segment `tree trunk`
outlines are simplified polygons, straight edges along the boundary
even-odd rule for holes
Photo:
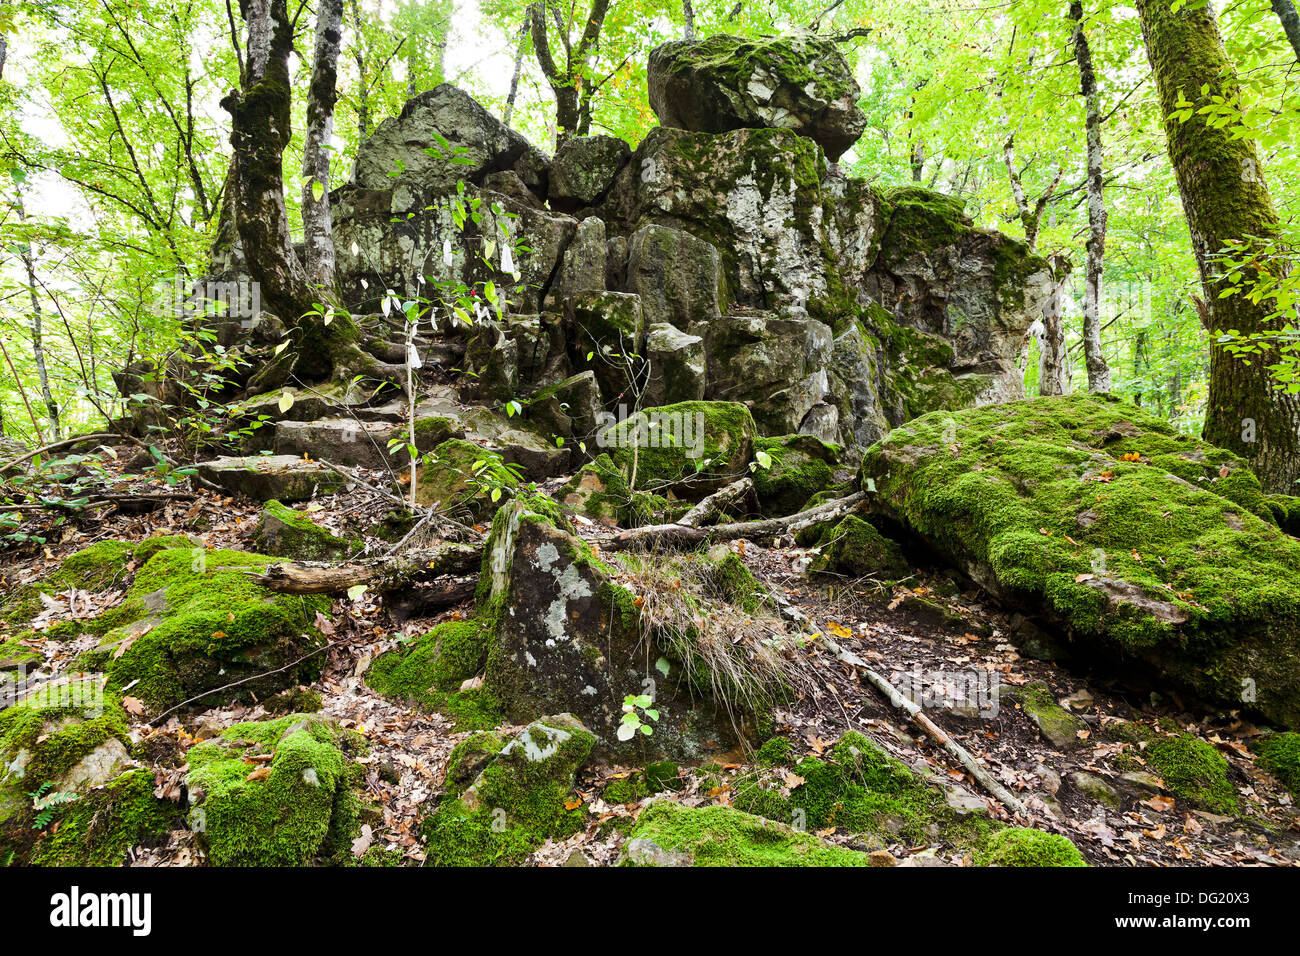
[[[1083,324],[1083,344],[1089,392],[1105,392],[1111,389],[1111,373],[1102,347],[1100,305],[1107,217],[1103,193],[1103,153],[1101,139],[1101,113],[1099,93],[1089,45],[1085,31],[1081,0],[1072,0],[1068,14],[1075,24],[1073,39],[1076,59],[1079,67],[1081,92],[1085,99],[1087,155],[1086,162],[1086,186],[1089,232],[1086,248],[1085,294]]]
[[[524,18],[519,33],[509,94],[506,101],[503,114],[503,122],[508,128],[511,123],[518,91],[519,82],[521,77],[523,61],[527,51],[530,33],[530,26],[533,8],[529,7],[525,12]]]
[[[686,41],[695,41],[697,36],[695,25],[695,17],[693,7],[691,0],[682,0],[684,27],[683,36]]]
[[[47,367],[43,331],[43,312],[39,295],[34,256],[29,242],[25,242],[20,249],[20,256],[26,274],[31,307],[31,326],[30,333],[33,357],[43,401],[48,414],[53,436],[57,441],[61,436],[60,415],[58,406],[52,394]],[[21,186],[15,182],[15,208],[20,222],[26,223],[25,205]]]
[[[249,274],[259,285],[263,304],[289,328],[294,348],[282,371],[270,366],[259,379],[261,387],[275,387],[289,372],[307,380],[327,378],[346,356],[356,358],[357,330],[349,315],[335,309],[336,302],[327,298],[325,311],[313,308],[319,299],[292,245],[283,186],[283,151],[291,139],[291,92],[288,58],[292,48],[292,29],[287,15],[286,0],[245,0],[240,9],[248,26],[248,53],[242,91],[228,93],[221,104],[232,116],[234,202],[236,221]]]
[[[1053,256],[1048,259],[1053,268],[1054,283],[1052,293],[1044,303],[1042,309],[1042,322],[1043,330],[1039,338],[1040,347],[1038,392],[1040,396],[1067,395],[1070,391],[1070,378],[1069,358],[1062,318],[1062,305],[1064,289],[1068,276],[1063,257]]]
[[[1175,171],[1204,290],[1203,320],[1211,334],[1208,406],[1203,438],[1247,458],[1267,490],[1294,494],[1300,471],[1300,398],[1279,391],[1268,369],[1278,357],[1271,346],[1247,361],[1232,355],[1215,341],[1214,332],[1234,329],[1246,335],[1276,332],[1268,302],[1254,304],[1242,293],[1220,298],[1226,283],[1219,279],[1218,252],[1233,241],[1267,240],[1277,235],[1277,219],[1252,139],[1234,137],[1231,128],[1215,128],[1193,110],[1184,122],[1180,116],[1182,98],[1190,98],[1194,110],[1220,96],[1234,102],[1239,90],[1235,72],[1226,55],[1211,7],[1171,9],[1169,0],[1138,0],[1137,8],[1162,107],[1170,157]]]
[[[319,0],[315,38],[312,76],[306,107],[306,126],[303,165],[302,217],[304,225],[307,280],[316,288],[327,291],[328,298],[334,298],[335,276],[335,252],[331,228],[330,187],[330,161],[327,147],[333,131],[334,109],[337,98],[337,68],[342,32],[343,0]]]
[[[1279,18],[1298,62],[1300,62],[1300,17],[1292,0],[1271,0],[1272,8]]]
[[[353,57],[357,72],[357,124],[360,143],[368,137],[370,129],[369,83],[367,75],[362,29],[362,21],[359,4],[359,0],[352,0],[351,13],[355,46]]]

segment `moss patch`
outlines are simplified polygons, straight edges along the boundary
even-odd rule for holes
[[[1017,867],[1085,867],[1087,863],[1075,845],[1065,837],[1030,828],[1007,828],[994,833],[976,856],[976,864],[982,866]]]
[[[476,698],[468,698],[458,692],[462,683],[480,672],[485,664],[491,640],[491,629],[485,621],[477,618],[466,621],[453,621],[440,624],[427,634],[402,647],[387,652],[377,657],[365,675],[371,689],[383,695],[413,701],[428,711],[457,709],[469,722],[479,723],[491,713],[491,708],[470,707],[471,700],[488,703],[481,694]]]
[[[1258,739],[1253,745],[1257,764],[1278,779],[1292,794],[1295,798],[1300,799],[1300,734],[1294,733],[1269,734]]]
[[[636,489],[661,492],[671,488],[681,494],[693,493],[698,496],[744,474],[752,455],[757,431],[752,415],[744,405],[731,402],[695,401],[653,408],[609,427],[597,437],[613,463]]]
[[[316,523],[306,514],[288,507],[276,500],[270,500],[264,507],[253,535],[255,543],[261,553],[300,560],[333,560],[362,551],[365,545],[360,538],[341,538]]]
[[[1148,746],[1143,755],[1150,766],[1158,772],[1172,792],[1195,807],[1219,814],[1235,814],[1238,808],[1235,790],[1228,778],[1228,762],[1213,746],[1190,735],[1181,735],[1176,737],[1166,737]]]

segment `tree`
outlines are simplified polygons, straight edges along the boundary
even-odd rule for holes
[[[556,128],[557,148],[573,135],[587,135],[590,129],[593,100],[603,81],[594,81],[589,74],[590,59],[598,43],[611,0],[594,0],[576,43],[571,37],[575,6],[566,14],[563,5],[553,0],[540,0],[530,7],[530,29],[535,56],[556,98]],[[563,58],[558,62],[552,51],[548,19],[552,22],[563,47]]]
[[[1274,350],[1266,347],[1261,356],[1249,360],[1232,355],[1216,337],[1221,330],[1234,330],[1247,335],[1266,334],[1277,327],[1268,304],[1236,291],[1222,276],[1222,251],[1233,245],[1248,250],[1276,236],[1279,224],[1252,139],[1233,135],[1233,128],[1213,122],[1215,101],[1234,101],[1240,92],[1235,72],[1226,55],[1214,13],[1209,5],[1172,7],[1169,0],[1138,0],[1137,9],[1162,108],[1168,150],[1179,186],[1204,293],[1203,321],[1212,334],[1205,439],[1247,457],[1267,490],[1293,492],[1300,473],[1300,398],[1278,388],[1267,370]]]
[[[1102,345],[1100,304],[1103,275],[1107,216],[1104,198],[1104,160],[1101,137],[1102,118],[1098,85],[1085,26],[1081,0],[1071,0],[1068,17],[1073,21],[1073,44],[1079,71],[1081,92],[1085,101],[1086,157],[1086,188],[1088,215],[1088,237],[1086,245],[1086,265],[1083,328],[1083,344],[1090,392],[1105,392],[1111,389],[1111,373]]]
[[[308,280],[321,290],[333,290],[335,258],[331,224],[330,190],[330,161],[327,149],[333,128],[334,107],[337,99],[337,69],[342,30],[343,0],[319,0],[311,83],[307,99],[306,138],[302,168],[303,177],[302,206],[305,240],[306,269]]]

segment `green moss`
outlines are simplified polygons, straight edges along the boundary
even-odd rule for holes
[[[443,866],[518,865],[548,838],[564,838],[580,829],[586,811],[580,806],[569,809],[576,770],[587,760],[596,738],[570,718],[563,716],[537,720],[500,748],[498,736],[477,734],[471,746],[453,753],[448,772],[449,782],[455,773],[455,786],[468,775],[470,757],[486,760],[471,785],[462,790],[449,788],[449,792],[422,827],[429,846],[429,862]]]
[[[664,791],[680,789],[678,766],[670,761],[659,761],[647,765],[644,769],[633,772],[624,777],[612,780],[602,792],[602,799],[611,804],[630,804],[639,802],[653,795]]]
[[[1077,733],[1085,726],[1079,719],[1065,711],[1059,704],[1055,696],[1044,682],[1036,681],[1014,690],[1011,696],[1018,701],[1045,738],[1058,747],[1074,746],[1078,739]]]
[[[871,833],[890,838],[900,837],[914,844],[942,839],[964,846],[988,830],[988,819],[961,819],[947,806],[940,791],[924,781],[913,771],[861,735],[850,731],[831,750],[824,758],[806,757],[793,764],[792,770],[802,782],[788,788],[785,777],[759,772],[742,776],[736,784],[733,802],[737,808],[789,824],[799,823],[815,831],[833,827],[852,833]],[[778,757],[775,745],[767,759]]]
[[[1256,754],[1256,763],[1279,780],[1292,794],[1296,799],[1300,799],[1300,734],[1294,733],[1267,734],[1254,742],[1252,748]]]
[[[796,759],[796,755],[793,743],[784,737],[773,737],[768,740],[755,751],[753,761],[756,766],[765,767],[785,767],[793,765]]]
[[[865,854],[827,844],[811,835],[729,807],[717,806],[689,808],[677,803],[664,801],[653,804],[643,812],[629,835],[631,840],[645,840],[670,853],[687,854],[693,866],[767,867],[816,866],[868,866]]]
[[[165,708],[248,675],[272,670],[297,659],[321,644],[314,615],[329,612],[328,597],[279,595],[260,586],[245,572],[263,570],[274,559],[237,551],[182,548],[157,552],[139,571],[122,604],[100,616],[105,635],[100,647],[81,659],[82,666],[103,668],[113,689],[134,683],[131,693],[153,707]],[[323,659],[318,655],[262,680],[253,681],[208,700],[209,705],[254,694],[267,697],[285,686],[311,683],[319,674]]]
[[[191,826],[199,833],[214,866],[300,866],[316,860],[348,854],[350,840],[355,834],[358,803],[354,788],[362,777],[361,767],[350,760],[344,750],[355,746],[353,739],[319,716],[289,715],[273,721],[240,724],[229,729],[217,740],[198,744],[189,750],[187,784],[196,808],[191,813]],[[250,757],[271,755],[270,761],[250,761]]]
[[[154,797],[155,779],[151,770],[135,770],[123,774],[105,786],[92,791],[60,809],[32,853],[31,864],[43,866],[118,866],[124,863],[128,849],[144,844],[165,841],[170,831],[183,826],[184,814],[180,804]]]
[[[491,638],[490,630],[481,619],[445,622],[405,647],[400,647],[380,655],[366,672],[366,681],[372,689],[383,695],[414,701],[427,710],[438,710],[445,705],[449,697],[459,689],[462,683],[480,672],[486,659]]]
[[[1166,676],[1208,697],[1240,705],[1244,679],[1256,682],[1259,709],[1285,723],[1300,721],[1300,653],[1293,636],[1300,631],[1300,543],[1277,530],[1256,481],[1239,457],[1177,432],[1166,422],[1105,396],[1069,396],[929,414],[897,429],[865,454],[861,478],[876,504],[950,559],[985,568],[985,587],[1036,607],[1099,651],[1146,657]]]
[[[1175,737],[1166,737],[1148,746],[1143,754],[1148,764],[1160,774],[1172,793],[1198,808],[1221,814],[1235,814],[1238,809],[1235,790],[1228,778],[1228,763],[1213,746],[1189,735],[1182,735]]]
[[[429,454],[426,463],[417,470],[416,501],[426,507],[438,506],[443,509],[464,509],[476,519],[493,513],[502,502],[519,488],[518,478],[505,465],[499,455],[463,439],[451,439],[436,446]],[[491,498],[494,489],[501,492],[496,501]]]
[[[818,552],[810,567],[814,571],[845,575],[856,578],[870,576],[886,580],[897,580],[908,576],[911,572],[898,544],[882,535],[873,525],[856,515],[847,515],[834,524],[826,523],[820,525],[821,533],[815,544]]]
[[[602,453],[579,470],[564,486],[558,494],[558,499],[564,506],[594,520],[609,524],[627,523],[632,499],[632,494],[622,471],[607,454]]]
[[[753,450],[756,428],[752,415],[744,405],[731,402],[695,401],[653,408],[608,427],[598,438],[614,465],[631,481],[635,456],[635,489],[660,491],[671,488],[704,490],[740,476],[746,469]]]
[[[764,469],[761,465],[753,470],[753,482],[762,515],[774,517],[792,514],[802,509],[811,497],[826,488],[833,480],[833,467],[837,458],[835,450],[812,436],[796,435],[777,439],[761,439],[756,442],[756,450],[770,456],[770,465]]]
[[[766,591],[736,552],[730,552],[710,568],[708,596],[733,604],[748,614],[755,614],[767,601]]]
[[[297,511],[274,499],[265,504],[254,533],[254,542],[263,553],[300,560],[332,560],[362,551],[365,543],[358,537],[342,538],[311,520],[305,513]]]
[[[59,568],[39,580],[18,586],[8,593],[0,607],[0,625],[13,632],[19,631],[40,613],[44,606],[40,598],[41,594],[53,596],[72,588],[93,593],[99,593],[125,581],[128,574],[127,566],[134,556],[138,546],[129,542],[105,540],[93,544],[71,555],[62,562]],[[150,544],[147,540],[140,548]]]
[[[991,835],[981,852],[976,855],[977,866],[1031,867],[1085,867],[1087,863],[1075,845],[1065,837],[1030,828],[1005,828]]]

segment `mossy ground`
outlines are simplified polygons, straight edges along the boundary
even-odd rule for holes
[[[31,857],[31,864],[43,866],[118,866],[124,862],[128,850],[142,844],[165,840],[169,831],[184,826],[184,812],[180,804],[156,797],[154,775],[149,769],[128,771],[109,783],[60,808],[35,847]]]
[[[1279,734],[1269,734],[1258,739],[1253,746],[1256,756],[1256,761],[1259,766],[1270,773],[1290,791],[1295,798],[1300,799],[1300,734],[1287,732]]]
[[[300,560],[331,560],[361,552],[365,544],[359,537],[344,538],[315,523],[306,513],[290,508],[277,500],[266,502],[254,534],[254,541],[263,553]]]
[[[470,620],[445,622],[411,643],[380,655],[366,672],[366,681],[372,689],[383,695],[413,701],[426,710],[444,712],[456,718],[456,729],[463,730],[487,725],[496,726],[500,721],[495,703],[485,690],[460,692],[461,683],[481,672],[486,661],[492,637],[491,628],[486,620],[475,618]]]
[[[191,827],[200,833],[212,864],[222,866],[300,866],[316,860],[345,859],[356,830],[359,801],[356,791],[363,769],[348,756],[360,746],[357,739],[319,716],[295,714],[268,721],[239,724],[225,731],[220,738],[195,745],[188,753],[190,771],[186,781],[192,797],[198,797],[190,816]]]

